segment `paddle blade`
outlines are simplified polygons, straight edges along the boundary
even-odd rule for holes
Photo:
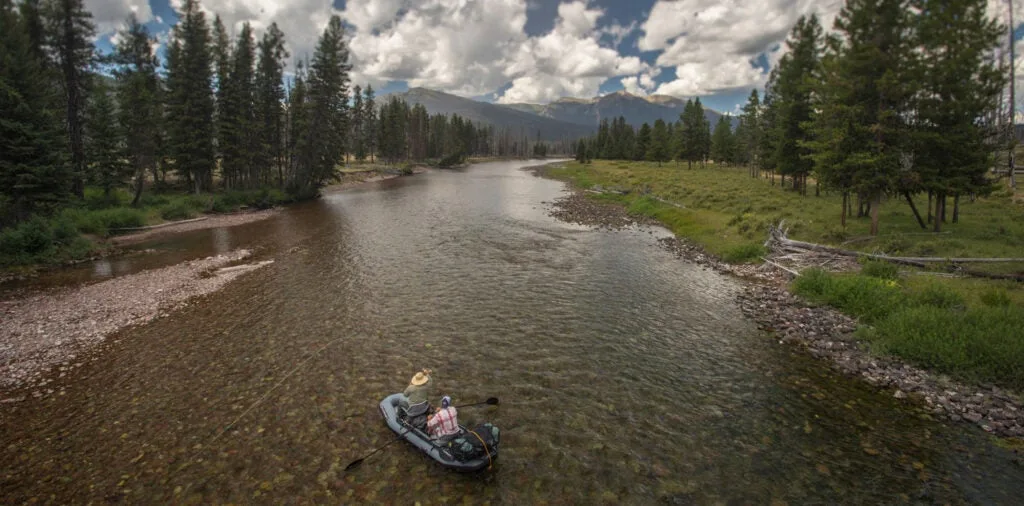
[[[344,471],[348,471],[357,467],[365,460],[365,458],[361,458],[354,461],[349,464],[344,470]]]
[[[491,405],[498,405],[499,403],[499,399],[495,397],[491,397],[486,400],[486,404]]]

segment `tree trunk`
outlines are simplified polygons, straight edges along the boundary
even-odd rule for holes
[[[917,221],[919,225],[922,229],[927,230],[927,225],[923,220],[914,203],[911,194],[906,189],[903,193],[909,205],[912,210]]]
[[[959,205],[960,197],[959,193],[954,196],[954,206],[952,218],[952,223],[958,223],[959,217]]]
[[[933,230],[935,233],[941,232],[941,226],[943,221],[940,217],[945,213],[943,208],[945,199],[943,194],[941,192],[937,192],[935,202],[935,216]]]
[[[849,197],[848,192],[844,192],[842,196],[842,201],[841,224],[845,230],[846,225],[847,209],[847,205]]]
[[[870,204],[871,221],[870,236],[877,236],[879,231],[879,217],[882,192],[878,191],[875,196],[874,199]]]
[[[816,186],[815,195],[816,197],[820,197],[820,180],[818,179],[816,179]]]
[[[135,187],[134,196],[130,206],[134,207],[138,207],[140,203],[143,190],[144,178],[145,173],[145,169],[140,167],[140,168],[136,170]]]
[[[933,216],[932,210],[933,208],[933,192],[929,189],[928,196],[928,210],[927,222],[931,224]]]
[[[947,201],[946,203],[947,197],[944,191],[941,196],[941,214],[937,213],[937,216],[941,216],[941,221],[945,224],[947,221],[947,217],[946,213],[947,205]]]

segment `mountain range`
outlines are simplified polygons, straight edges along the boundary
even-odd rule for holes
[[[621,91],[589,99],[563,98],[545,105],[524,103],[512,104],[495,104],[473,100],[425,88],[412,88],[405,92],[393,94],[411,104],[422,104],[430,114],[456,114],[475,122],[513,130],[521,130],[532,138],[538,135],[545,140],[573,139],[593,134],[603,118],[612,119],[623,116],[629,124],[638,127],[645,123],[653,124],[659,118],[671,123],[677,121],[685,106],[686,101],[671,96],[657,95],[642,97]],[[713,128],[723,114],[705,107],[705,116]],[[733,118],[733,126],[738,122]]]

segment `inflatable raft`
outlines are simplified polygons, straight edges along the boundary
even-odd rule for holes
[[[498,451],[497,447],[487,448],[487,453],[477,458],[466,460],[456,459],[447,444],[435,444],[428,434],[406,423],[399,415],[399,407],[405,396],[399,392],[387,397],[380,402],[379,408],[386,423],[394,432],[443,466],[457,471],[468,472],[477,471],[488,467],[497,457]],[[463,432],[468,432],[464,426],[459,425]]]

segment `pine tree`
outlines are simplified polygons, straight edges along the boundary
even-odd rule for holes
[[[171,45],[168,51],[168,150],[176,168],[191,184],[196,193],[212,189],[214,161],[214,100],[212,88],[212,66],[210,29],[197,0],[185,0],[178,24],[174,27]]]
[[[634,155],[634,160],[641,160],[645,158],[652,142],[652,133],[650,125],[645,122],[641,127],[637,135],[636,145]]]
[[[215,98],[214,124],[215,128],[215,144],[217,157],[222,160],[226,146],[230,142],[227,138],[231,129],[230,94],[230,76],[232,65],[232,49],[231,40],[226,28],[220,16],[216,13],[212,26],[211,56],[214,64]],[[222,174],[225,180],[230,179],[229,174]]]
[[[71,158],[71,168],[74,175],[72,186],[73,193],[81,199],[84,195],[84,178],[86,174],[87,166],[83,132],[86,101],[89,91],[89,77],[96,59],[95,48],[92,41],[95,36],[95,27],[92,22],[92,16],[84,7],[82,0],[52,0],[45,10],[47,39],[52,52],[56,57],[64,93],[65,121]]]
[[[89,180],[103,189],[105,197],[109,199],[114,189],[124,185],[131,174],[131,168],[124,161],[124,146],[122,133],[117,120],[117,111],[111,96],[112,92],[102,80],[93,84],[92,95],[86,117],[86,150],[90,163]]]
[[[312,162],[308,159],[311,155],[309,129],[309,107],[306,89],[306,75],[304,63],[299,62],[297,66],[294,83],[289,95],[288,112],[288,143],[289,173],[287,177],[286,188],[293,193],[297,191],[299,184],[299,174]]]
[[[916,98],[916,147],[914,161],[925,187],[936,195],[934,231],[939,233],[945,213],[946,197],[970,193],[984,193],[992,188],[985,175],[990,165],[991,147],[986,143],[985,132],[978,119],[994,108],[1006,79],[990,57],[1001,36],[1002,30],[994,20],[987,16],[985,0],[910,0],[911,7],[920,13],[914,21],[917,30],[915,44],[920,63],[916,69],[914,81],[923,88]]]
[[[40,84],[46,82],[44,63],[34,48],[25,24],[14,8],[10,0],[0,0],[0,224],[8,224],[26,219],[33,212],[48,209],[64,201],[70,192],[72,176],[70,168],[62,156],[63,151],[61,126],[52,106],[55,98],[50,94],[53,88]]]
[[[364,110],[362,115],[363,127],[362,138],[372,163],[377,150],[377,133],[379,125],[373,87],[369,83],[364,91],[363,106]]]
[[[735,134],[737,154],[737,161],[749,165],[751,169],[751,176],[756,178],[758,162],[757,157],[763,131],[761,105],[757,90],[754,89],[745,105]]]
[[[353,89],[352,120],[350,123],[350,129],[351,147],[353,155],[357,161],[361,162],[365,160],[367,156],[366,142],[363,134],[365,129],[365,110],[361,86],[356,85]]]
[[[244,187],[252,188],[258,186],[260,180],[256,159],[260,149],[255,113],[255,88],[254,75],[255,45],[250,24],[244,23],[231,56],[231,69],[226,82],[220,84],[226,88],[219,112],[220,136],[222,159],[221,163],[225,186],[229,188]]]
[[[270,168],[276,166],[278,186],[284,187],[285,150],[284,141],[284,110],[285,92],[283,84],[285,61],[290,55],[285,48],[284,34],[278,27],[276,23],[272,23],[265,33],[258,46],[259,54],[255,77],[255,98],[257,114],[256,122],[258,130],[257,139],[259,146],[254,162],[256,166],[264,175],[258,184],[270,183]]]
[[[819,72],[819,63],[821,48],[821,28],[816,15],[798,19],[787,41],[789,52],[779,62],[777,80],[773,89],[777,115],[775,128],[779,129],[776,135],[779,141],[776,147],[775,161],[781,174],[792,176],[794,189],[805,190],[806,179],[814,167],[809,150],[801,144],[811,139],[808,128],[812,110],[811,101],[812,86]]]
[[[117,96],[119,107],[119,124],[125,139],[125,153],[134,176],[134,194],[132,205],[137,206],[140,202],[147,170],[152,170],[156,181],[156,167],[161,134],[160,83],[157,73],[158,63],[152,48],[155,40],[132,13],[128,19],[125,27],[121,29],[113,60],[116,66],[114,73],[118,83]]]
[[[301,168],[296,188],[300,196],[313,194],[335,175],[336,168],[345,150],[348,115],[349,54],[340,17],[334,15],[330,20],[319,40],[310,66],[308,78],[309,126],[308,135],[312,142],[305,148],[310,150],[309,163]]]
[[[733,135],[731,127],[731,117],[728,115],[722,115],[716,125],[712,136],[711,157],[716,163],[728,163],[734,160],[734,146]]]
[[[651,132],[650,142],[647,148],[646,157],[647,161],[657,161],[659,166],[670,158],[669,147],[670,149],[670,138],[664,120],[659,118],[655,121],[653,129]]]
[[[680,117],[681,123],[679,129],[679,138],[676,148],[680,150],[679,157],[688,161],[688,167],[692,168],[693,162],[703,160],[705,151],[710,149],[710,133],[705,135],[707,121],[704,114],[703,107],[698,99],[694,100],[688,100]]]

